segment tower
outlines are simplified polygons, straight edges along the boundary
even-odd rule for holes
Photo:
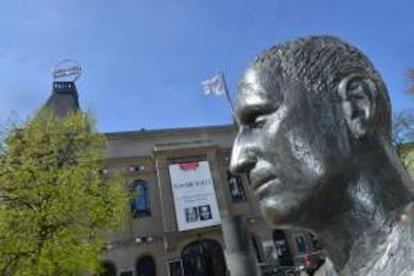
[[[53,79],[52,93],[42,108],[42,110],[46,108],[54,112],[56,116],[61,117],[66,116],[69,112],[74,111],[80,110],[79,100],[78,93],[76,87],[75,82],[80,76],[81,72],[81,68],[76,62],[72,60],[66,59],[56,65],[56,66],[52,73]]]
[[[71,111],[75,111],[80,109],[79,101],[76,86],[74,82],[66,81],[53,81],[52,93],[46,102],[42,109],[46,108],[54,112],[56,116],[60,117],[64,117]]]

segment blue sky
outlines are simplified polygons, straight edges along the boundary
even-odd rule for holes
[[[28,117],[41,106],[50,94],[52,78],[50,73],[55,64],[64,58],[72,58],[81,63],[84,73],[77,83],[82,107],[95,111],[99,130],[106,132],[161,128],[168,128],[224,124],[231,123],[231,113],[223,97],[204,96],[199,83],[221,69],[225,72],[229,88],[232,94],[243,69],[255,55],[274,44],[296,37],[314,34],[329,34],[338,36],[359,47],[370,57],[387,83],[391,96],[394,112],[413,107],[414,99],[403,92],[406,86],[404,72],[414,65],[414,32],[413,1],[351,0],[342,1],[322,0],[258,0],[254,1],[216,0],[203,1],[197,0],[44,0],[12,0],[0,3],[0,123],[17,113],[19,119]]]

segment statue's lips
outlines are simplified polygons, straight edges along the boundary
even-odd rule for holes
[[[281,182],[280,181],[277,177],[273,175],[268,175],[270,176],[263,177],[259,179],[252,181],[252,186],[254,190],[254,194],[260,196],[258,195],[262,194],[269,186],[276,185]]]

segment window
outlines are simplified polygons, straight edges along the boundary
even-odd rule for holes
[[[131,210],[133,217],[137,218],[142,217],[146,217],[151,215],[150,203],[149,196],[148,188],[148,184],[146,181],[142,180],[138,180],[134,181],[131,187],[133,194],[133,198],[130,200]]]
[[[182,262],[179,258],[178,260],[172,260],[168,262],[169,274],[171,276],[183,276],[183,273]]]
[[[317,237],[313,234],[309,232],[309,233],[311,240],[313,248],[313,250],[322,250],[322,247]]]
[[[288,242],[288,238],[285,231],[280,229],[275,229],[273,232],[273,239],[279,264],[282,266],[293,266],[294,264],[292,257],[291,250],[291,249]]]
[[[295,241],[298,254],[299,253],[305,253],[306,251],[306,244],[305,239],[303,235],[296,235],[295,237]]]
[[[227,179],[229,186],[231,197],[233,202],[238,202],[246,200],[246,198],[244,190],[242,183],[241,177],[231,174],[228,170],[227,173]]]

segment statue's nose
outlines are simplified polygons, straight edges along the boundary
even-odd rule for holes
[[[230,166],[230,171],[234,174],[248,173],[255,165],[257,161],[257,159],[253,151],[248,146],[241,143],[236,139],[235,143],[234,143],[231,157]]]

